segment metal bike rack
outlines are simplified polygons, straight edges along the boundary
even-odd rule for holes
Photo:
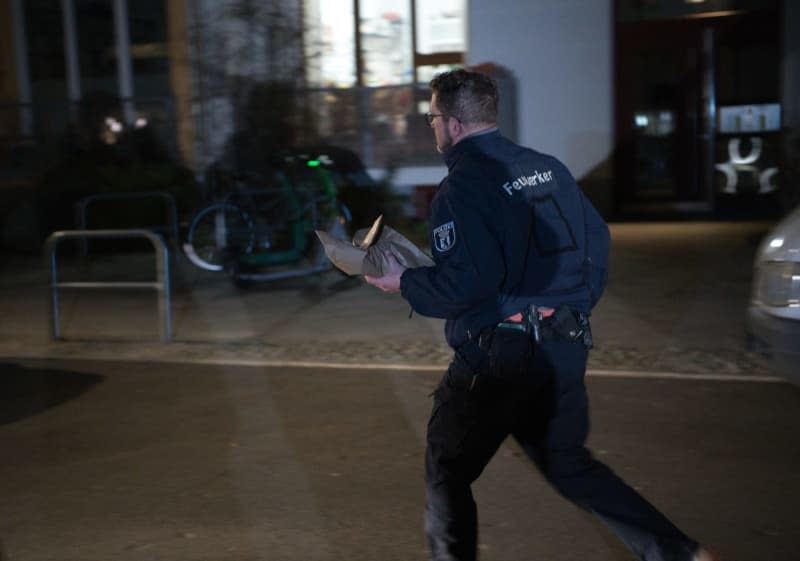
[[[174,198],[170,193],[154,191],[155,192],[137,192],[103,193],[91,195],[83,198],[76,203],[78,214],[78,230],[87,230],[87,209],[91,203],[102,201],[127,201],[141,199],[159,199],[163,200],[169,213],[170,223],[166,225],[153,226],[153,230],[167,230],[172,239],[172,248],[177,250],[179,243],[179,230],[176,206]],[[82,243],[82,255],[86,255],[88,251],[85,239]]]
[[[61,340],[60,321],[59,288],[148,288],[158,291],[159,331],[161,342],[171,341],[171,296],[169,262],[169,252],[163,238],[147,229],[111,230],[84,230],[58,231],[51,234],[46,241],[45,250],[50,271],[50,311],[53,340]],[[106,282],[92,281],[70,282],[58,282],[57,251],[58,244],[63,240],[78,238],[147,238],[154,246],[156,258],[156,282]]]

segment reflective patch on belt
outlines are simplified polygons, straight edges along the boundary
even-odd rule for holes
[[[520,321],[507,321],[498,323],[496,327],[501,328],[516,329],[527,333],[527,328],[525,324]]]

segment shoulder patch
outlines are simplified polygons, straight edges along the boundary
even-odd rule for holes
[[[434,228],[433,233],[435,249],[440,252],[445,252],[451,249],[455,245],[456,239],[456,235],[454,222],[451,221]]]

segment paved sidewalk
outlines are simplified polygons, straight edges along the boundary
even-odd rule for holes
[[[334,272],[238,291],[227,279],[196,270],[179,258],[173,304],[174,342],[159,343],[156,295],[144,290],[64,290],[61,307],[63,342],[49,339],[48,276],[41,257],[0,259],[1,438],[6,461],[0,464],[0,561],[105,561],[200,560],[405,561],[427,557],[421,519],[425,433],[434,388],[451,355],[442,338],[442,321],[412,316],[402,299]],[[593,428],[589,443],[595,454],[665,511],[682,529],[744,560],[791,558],[800,534],[792,498],[800,484],[796,476],[798,395],[788,383],[718,383],[699,374],[760,381],[774,379],[760,358],[744,350],[744,311],[748,297],[754,240],[764,228],[747,224],[688,224],[614,225],[610,287],[592,318],[597,345],[590,358],[590,382]],[[512,439],[503,444],[474,488],[481,510],[481,558],[490,560],[570,558],[586,561],[616,561],[629,555],[605,528],[556,495]],[[93,260],[89,266],[67,258],[61,280],[152,280],[154,259],[136,254]],[[642,372],[685,374],[691,381],[642,376]],[[308,364],[307,368],[272,368],[283,363]],[[352,368],[331,370],[319,366],[347,363]]]
[[[0,275],[0,357],[58,357],[253,363],[304,362],[314,364],[412,365],[436,369],[445,368],[451,354],[443,339],[442,321],[413,315],[401,297],[382,293],[357,278],[348,278],[335,271],[311,277],[267,283],[242,291],[223,276],[198,270],[178,255],[173,294],[173,342],[165,344],[158,341],[158,312],[154,290],[63,290],[60,310],[63,341],[50,341],[48,274],[41,257],[7,257]],[[745,349],[744,318],[755,242],[769,225],[754,223],[683,223],[675,224],[613,224],[611,283],[593,318],[596,346],[590,357],[590,369],[772,376],[766,361]],[[75,259],[65,259],[61,280],[142,280],[155,278],[153,257],[138,254],[93,259],[88,266]]]

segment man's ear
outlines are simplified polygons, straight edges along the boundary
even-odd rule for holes
[[[464,133],[464,128],[463,123],[457,119],[451,117],[447,122],[448,131],[453,139],[459,139]]]

